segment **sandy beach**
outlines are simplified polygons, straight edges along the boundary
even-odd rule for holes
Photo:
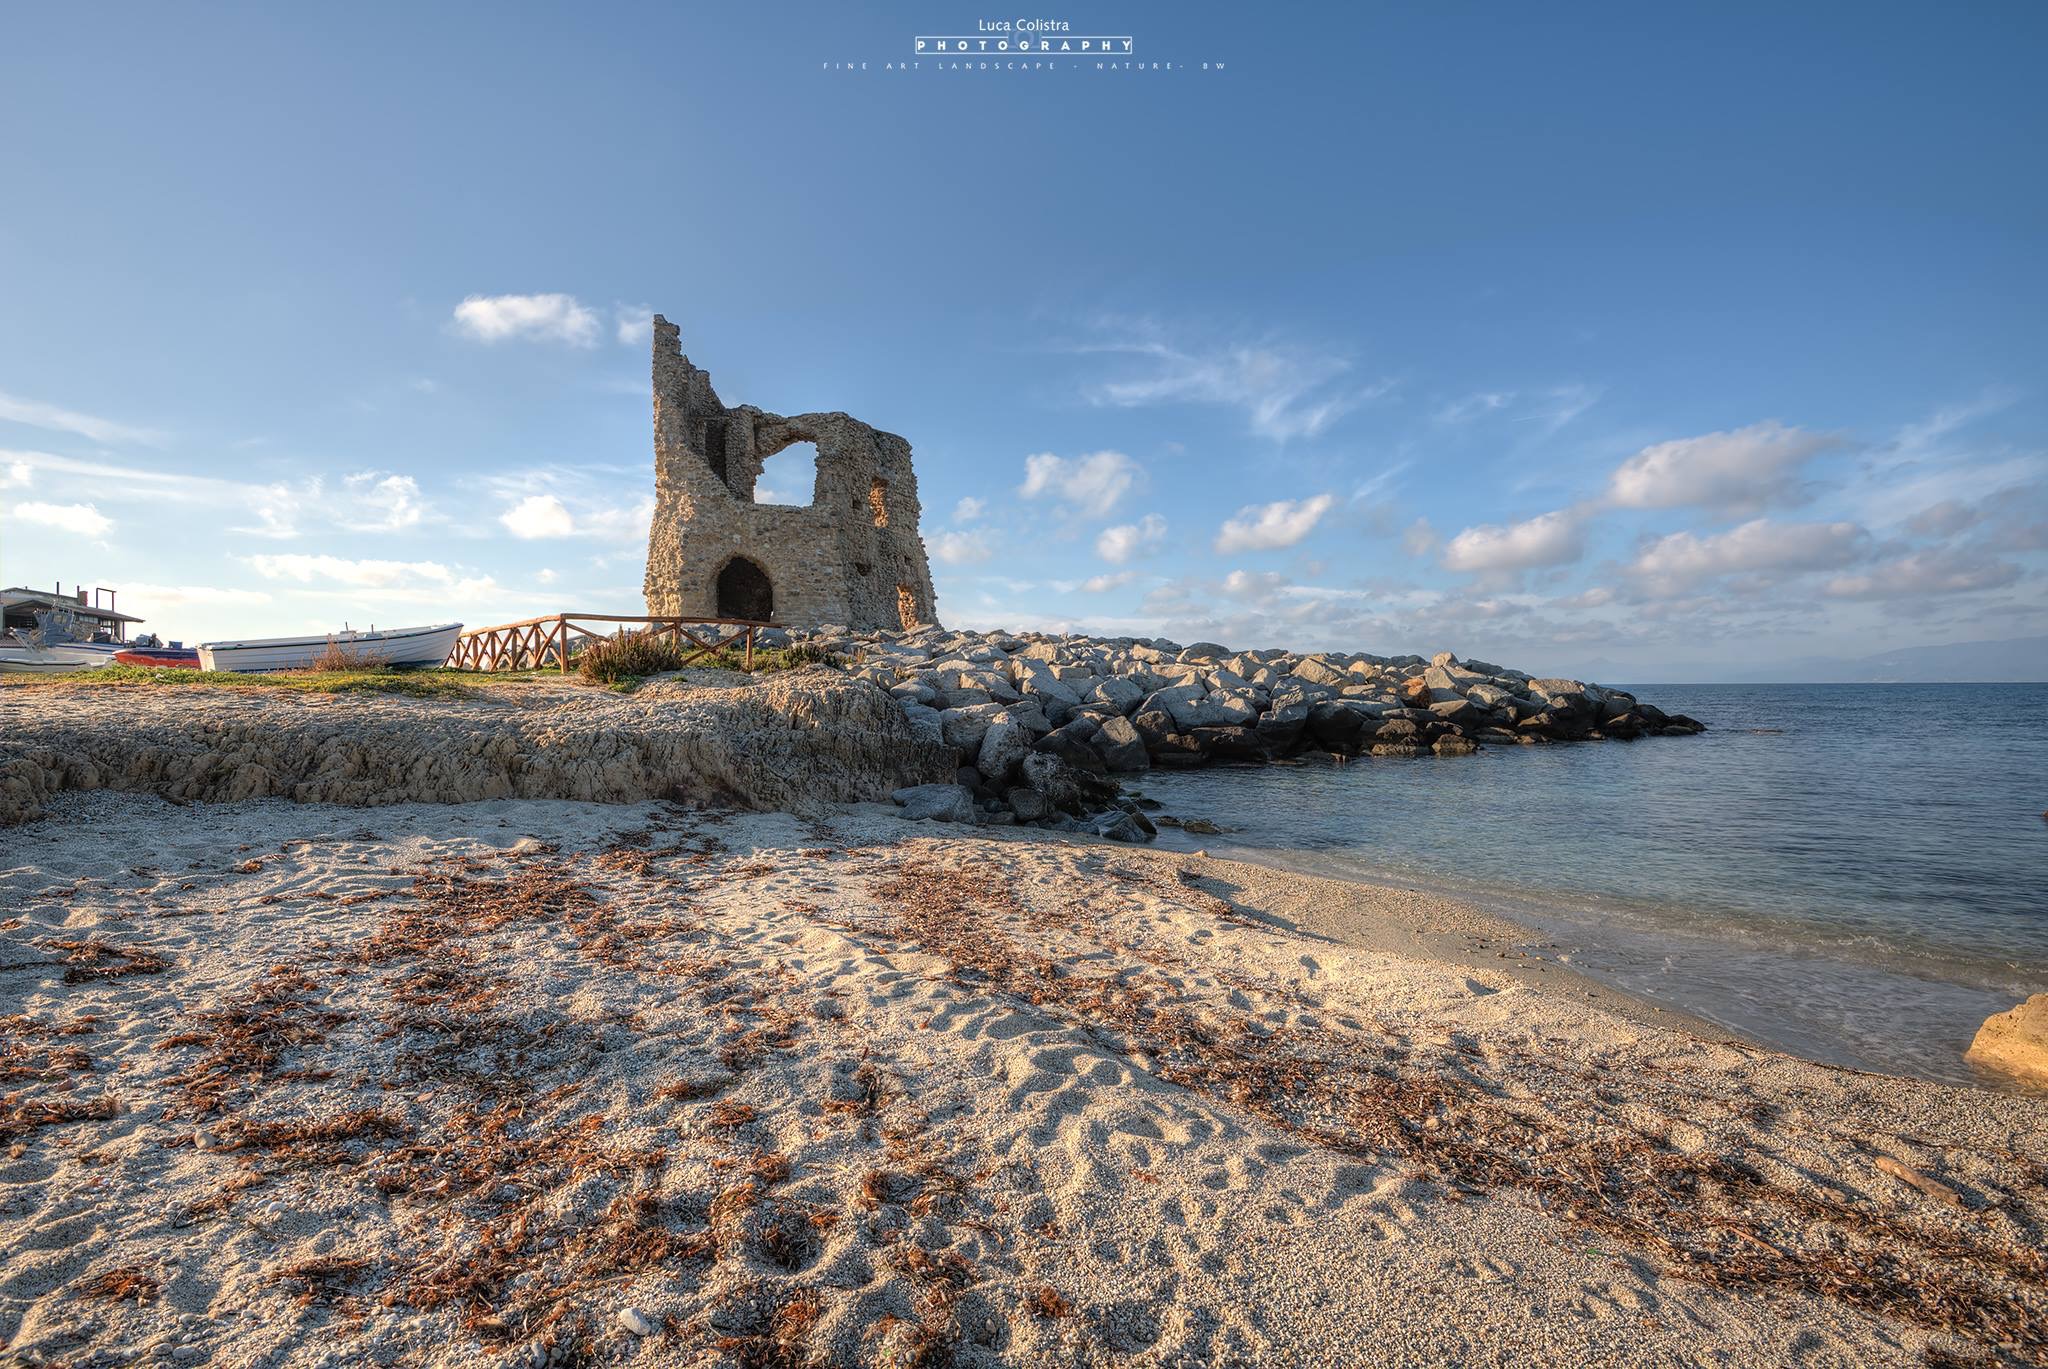
[[[548,1364],[1965,1364],[2039,1361],[2048,1350],[2048,1100],[1830,1069],[1716,1038],[1525,954],[1514,928],[1448,900],[1076,837],[903,823],[882,806],[822,808],[819,817],[529,800],[356,809],[266,800],[207,806],[101,792],[52,795],[46,818],[0,836],[0,1247],[0,1347],[19,1364],[401,1365]]]

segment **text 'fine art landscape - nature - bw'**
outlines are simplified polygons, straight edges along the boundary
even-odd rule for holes
[[[0,1364],[241,1369],[1756,1366],[1988,1369],[2048,1363],[2048,180],[2025,174],[2048,139],[2048,13],[2033,5],[1303,6],[1275,15],[1193,1],[1023,15],[794,0],[684,5],[20,9],[0,50],[6,323],[0,327]]]

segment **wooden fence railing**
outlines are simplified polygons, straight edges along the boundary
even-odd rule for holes
[[[738,645],[743,654],[743,668],[751,670],[757,633],[772,623],[741,619],[635,616],[563,613],[462,632],[446,664],[451,668],[478,671],[557,669],[568,674],[580,649],[590,640],[602,640],[621,630],[677,638],[696,649],[682,659],[685,666]],[[730,640],[706,640],[698,632],[707,627],[745,629]],[[597,630],[584,624],[607,624]]]

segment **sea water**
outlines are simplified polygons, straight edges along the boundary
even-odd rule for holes
[[[2048,684],[1627,686],[1642,699],[1709,724],[1701,737],[1484,749],[1474,757],[1356,758],[1347,763],[1149,773],[1136,784],[1173,814],[1215,820],[1227,834],[1193,840],[1162,828],[1164,841],[1311,873],[1442,890],[1520,922],[1578,968],[1773,1045],[1817,1060],[1958,1082],[1992,1082],[1961,1059],[1981,1019],[2048,985]]]

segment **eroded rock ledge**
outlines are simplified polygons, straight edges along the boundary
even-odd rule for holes
[[[656,680],[630,696],[568,686],[484,689],[471,698],[288,694],[255,688],[31,687],[0,690],[0,826],[27,820],[58,790],[103,788],[148,793],[175,801],[229,801],[265,797],[353,805],[528,798],[621,802],[666,798],[804,813],[835,803],[882,798],[895,789],[954,776],[951,752],[918,736],[893,700],[868,682],[825,670],[810,670],[739,687],[709,688]]]

